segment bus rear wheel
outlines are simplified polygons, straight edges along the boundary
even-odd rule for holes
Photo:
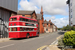
[[[26,38],[29,38],[30,37],[28,33],[26,36]]]

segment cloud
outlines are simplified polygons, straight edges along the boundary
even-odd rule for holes
[[[58,14],[63,15],[68,15],[68,13],[66,9],[67,9],[66,0],[31,0],[29,1],[25,0],[21,0],[19,4],[20,5],[22,9],[27,10],[35,10],[38,14],[40,11],[40,7],[43,6],[44,14],[53,15],[60,15]]]
[[[58,18],[58,19],[54,16],[57,15],[63,15],[67,16],[68,14],[68,5],[66,4],[66,0],[28,0],[30,1],[25,0],[21,0],[19,4],[20,6],[20,8],[18,9],[23,10],[35,10],[37,12],[35,13],[40,13],[41,7],[42,5],[44,13],[44,14],[53,16],[51,17],[45,17],[46,20],[52,19],[51,20],[57,27],[61,27],[66,26],[69,22],[69,18],[68,17]]]
[[[45,18],[48,22],[50,20],[59,28],[60,28],[69,24],[69,18],[67,16],[65,19],[65,17],[57,19],[53,16],[51,17],[45,17]]]
[[[19,10],[35,10],[37,12],[40,10],[31,2],[26,1],[28,0],[21,0],[19,4],[21,7],[20,6]]]
[[[55,16],[50,17],[53,21],[55,18]]]

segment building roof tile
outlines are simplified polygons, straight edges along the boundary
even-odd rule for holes
[[[20,10],[16,13],[19,14],[25,15],[27,14],[31,14],[36,11],[28,11]]]
[[[42,19],[42,15],[41,14],[37,14],[37,20],[38,20]]]

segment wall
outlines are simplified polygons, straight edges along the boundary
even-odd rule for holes
[[[18,0],[0,0],[0,7],[2,7],[12,11],[17,12],[18,6]]]
[[[35,13],[29,15],[27,14],[26,13],[25,17],[32,18],[32,19],[36,19],[37,18],[35,14]],[[21,14],[20,16],[22,16]],[[18,15],[19,15],[19,14],[18,13]]]
[[[72,2],[72,6],[70,6],[70,9],[72,9],[72,12],[71,11],[70,16],[72,14],[72,26],[75,25],[75,0],[71,0],[70,5]]]
[[[3,9],[0,9],[0,18],[2,18],[3,19],[6,26],[8,27],[9,17],[11,16],[11,12]]]
[[[32,17],[33,19],[37,19],[35,12],[34,14],[33,12]]]
[[[25,17],[31,18],[31,15],[25,15]]]
[[[0,7],[0,36],[2,35],[2,37],[1,36],[0,38],[9,37],[8,36],[8,25],[9,19],[11,15],[11,12],[4,9],[1,9]],[[4,22],[4,26],[3,24]]]
[[[12,16],[18,15],[17,14],[12,12],[11,15]]]
[[[48,33],[51,32],[52,32],[52,28],[49,27],[51,27],[49,23],[48,22],[48,26],[47,23],[44,23],[44,31]],[[47,29],[49,30],[46,30]]]
[[[39,31],[40,33],[44,33],[43,21],[41,20],[39,20]]]

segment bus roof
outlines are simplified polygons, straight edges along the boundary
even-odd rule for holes
[[[36,21],[38,20],[34,19],[33,19],[25,17],[18,15],[14,16],[9,17],[11,18],[16,18],[14,17],[19,18],[21,18],[19,17],[28,19]]]

